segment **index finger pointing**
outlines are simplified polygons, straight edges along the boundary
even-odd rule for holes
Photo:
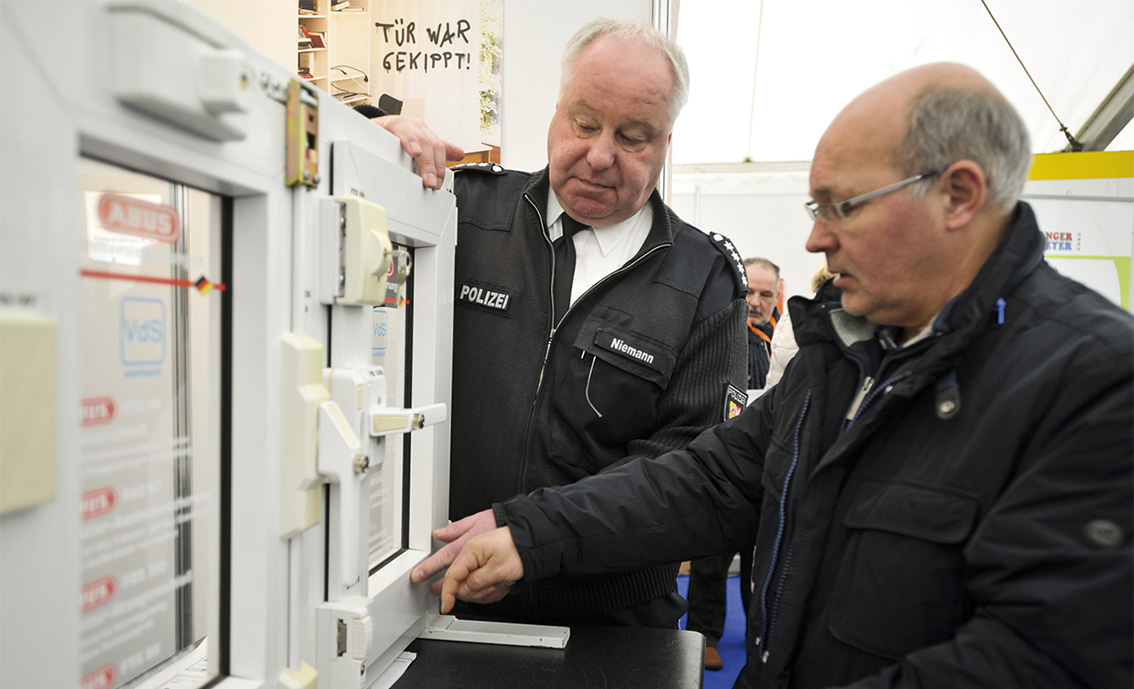
[[[442,614],[446,614],[450,612],[455,605],[457,592],[460,586],[468,576],[468,569],[459,562],[453,564],[448,571],[443,581],[441,593],[441,610]]]

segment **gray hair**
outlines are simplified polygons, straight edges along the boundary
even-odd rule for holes
[[[917,96],[912,103],[908,130],[894,151],[895,162],[905,175],[914,176],[928,171],[943,170],[958,160],[973,160],[984,170],[989,194],[989,205],[1009,211],[1020,198],[1032,160],[1028,132],[1016,110],[996,91],[930,87]],[[914,196],[926,193],[933,181],[927,180],[911,187]]]
[[[772,271],[776,278],[776,293],[779,294],[780,285],[779,282],[781,275],[780,267],[768,259],[761,257],[748,257],[743,262],[746,269],[753,265],[758,265],[766,268]]]
[[[780,275],[780,268],[770,260],[762,257],[750,257],[744,259],[743,263],[746,268],[752,265],[760,265],[773,271],[778,278]]]
[[[560,94],[569,82],[582,52],[596,39],[608,35],[625,40],[636,41],[660,51],[670,63],[674,85],[669,104],[669,118],[671,127],[688,99],[690,78],[688,65],[683,51],[675,41],[647,23],[638,20],[622,18],[597,18],[584,25],[568,42],[562,55]]]

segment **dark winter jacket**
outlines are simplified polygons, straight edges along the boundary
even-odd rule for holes
[[[791,299],[790,310],[800,348],[781,381],[736,419],[705,432],[684,451],[624,467],[560,491],[543,491],[496,506],[522,554],[526,579],[561,572],[585,574],[735,550],[757,532],[748,665],[737,686],[769,688],[867,687],[1112,689],[1132,686],[1134,454],[1134,319],[1095,292],[1060,275],[1043,261],[1044,240],[1029,206],[1020,203],[1011,229],[970,287],[950,302],[934,322],[935,335],[903,349],[886,349],[872,326],[843,312],[829,283],[814,300]]]
[[[748,346],[748,354],[749,388],[758,390],[764,387],[770,366],[770,339],[774,331],[774,322],[770,322],[759,326],[746,325]],[[764,337],[754,331],[753,327],[758,327]],[[778,311],[774,314],[773,321],[777,319]]]
[[[557,325],[552,320],[553,252],[544,217],[549,190],[547,170],[531,175],[485,165],[456,173],[459,221],[455,284],[454,363],[450,516],[453,520],[489,507],[494,502],[541,487],[567,484],[594,474],[627,457],[653,457],[684,446],[706,428],[725,419],[729,388],[742,399],[746,381],[744,270],[728,239],[710,236],[682,222],[653,192],[654,223],[640,251],[630,262],[579,297]],[[569,586],[543,585],[523,592],[543,611],[541,619],[560,620],[619,609],[676,591],[675,568],[666,566]],[[506,600],[495,613],[513,616]]]

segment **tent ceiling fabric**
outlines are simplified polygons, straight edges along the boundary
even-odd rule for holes
[[[1020,111],[1032,137],[1033,153],[1063,151],[1069,143],[1055,116],[1076,136],[1134,65],[1134,3],[1129,0],[984,0],[957,0],[950,2],[891,0],[855,3],[844,0],[695,0],[677,4],[677,38],[687,53],[692,75],[691,99],[674,127],[673,160],[674,164],[809,161],[820,135],[838,111],[866,87],[911,66],[951,60],[973,66],[989,78]],[[1134,150],[1134,125],[1126,124],[1105,150]],[[1128,100],[1111,105],[1108,117],[1130,118]]]

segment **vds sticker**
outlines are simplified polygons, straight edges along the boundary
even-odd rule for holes
[[[165,304],[162,300],[127,297],[120,301],[119,337],[121,362],[126,366],[153,365],[163,364],[165,356],[167,327]]]

